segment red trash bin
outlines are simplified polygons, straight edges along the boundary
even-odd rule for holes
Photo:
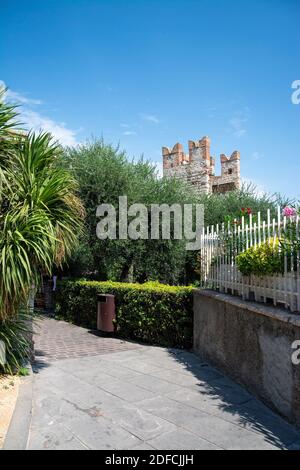
[[[110,294],[97,294],[97,329],[101,331],[110,333],[115,331],[115,327],[113,321],[115,318],[115,296]]]

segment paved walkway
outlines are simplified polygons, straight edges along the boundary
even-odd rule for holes
[[[42,359],[36,365],[33,396],[33,414],[27,449],[165,449],[257,449],[300,448],[300,434],[293,428],[240,387],[192,354],[184,351],[138,345],[114,339],[98,337],[83,329],[53,320],[44,320],[37,343]]]
[[[112,352],[135,349],[139,347],[138,343],[133,343],[119,339],[106,337],[99,337],[98,332],[88,330],[62,321],[58,321],[52,318],[45,317],[42,321],[36,322],[35,331],[35,355],[38,362],[51,362],[57,360],[71,358],[77,358],[87,356],[93,356],[101,354],[105,354]]]

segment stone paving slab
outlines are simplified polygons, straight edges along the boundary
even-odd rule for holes
[[[176,426],[169,421],[171,420],[166,420],[159,417],[155,414],[150,413],[136,406],[128,406],[123,404],[121,408],[116,408],[110,409],[105,412],[105,416],[112,420],[113,422],[122,427],[144,441],[148,441],[158,437],[163,434],[173,431],[176,431]]]
[[[257,400],[241,387],[192,354],[184,351],[140,345],[131,346],[121,351],[109,352],[109,348],[105,349],[102,342],[101,352],[95,356],[93,347],[87,351],[93,351],[78,357],[56,360],[50,353],[43,362],[38,361],[35,369],[33,395],[33,413],[27,449],[133,449],[163,450],[190,449],[266,449],[299,448],[300,433]],[[83,338],[89,332],[76,333],[76,327],[70,325],[70,332],[65,324],[63,328],[67,335]],[[60,330],[61,322],[51,323],[52,335],[56,337],[56,328]],[[54,340],[47,332],[47,344]],[[43,336],[39,343],[43,348]]]
[[[30,439],[26,450],[88,450],[89,448],[82,443],[79,439],[72,434],[66,429],[58,424],[54,426],[48,426],[44,428],[40,427],[36,429],[32,429],[30,433]]]
[[[285,447],[289,447],[297,438],[300,433],[284,420],[270,410],[255,398],[243,405],[234,406],[228,405],[217,407],[216,410],[215,415],[223,419],[246,429],[250,430],[259,434],[263,432],[267,436],[269,435],[273,442],[277,441],[278,445],[282,445]]]
[[[281,447],[266,438],[265,434],[256,434],[243,429],[215,416],[209,415],[195,420],[185,420],[184,428],[185,428],[202,438],[224,449],[231,450],[257,450],[261,449],[268,450],[275,449]]]
[[[163,435],[154,439],[149,441],[149,444],[158,450],[221,450],[223,449],[213,444],[208,441],[201,438],[183,429],[177,429],[176,431],[170,432]]]
[[[221,374],[209,367],[202,368],[200,374],[196,373],[192,374],[188,374],[184,371],[180,373],[174,366],[174,369],[162,370],[151,372],[151,375],[163,379],[171,384],[175,384],[181,386],[194,388],[195,385],[205,384],[208,379],[214,380],[223,378]],[[178,362],[177,364],[177,368],[178,370]],[[170,393],[172,390],[170,387]]]

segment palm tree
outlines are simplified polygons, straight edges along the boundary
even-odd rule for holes
[[[37,285],[42,272],[50,274],[54,266],[59,266],[76,246],[84,214],[82,203],[77,196],[77,184],[73,177],[61,165],[62,148],[53,139],[49,133],[32,133],[26,134],[15,130],[16,126],[15,120],[18,114],[16,106],[7,104],[4,99],[5,90],[0,91],[0,322],[17,314],[21,306],[27,303],[30,290],[33,284]]]

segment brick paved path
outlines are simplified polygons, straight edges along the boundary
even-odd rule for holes
[[[97,332],[92,332],[87,329],[79,327],[63,321],[58,321],[52,318],[45,317],[37,321],[34,329],[35,355],[37,361],[51,362],[56,360],[81,357],[86,356],[92,356],[114,352],[135,349],[140,346],[138,344],[114,338],[100,336]]]

